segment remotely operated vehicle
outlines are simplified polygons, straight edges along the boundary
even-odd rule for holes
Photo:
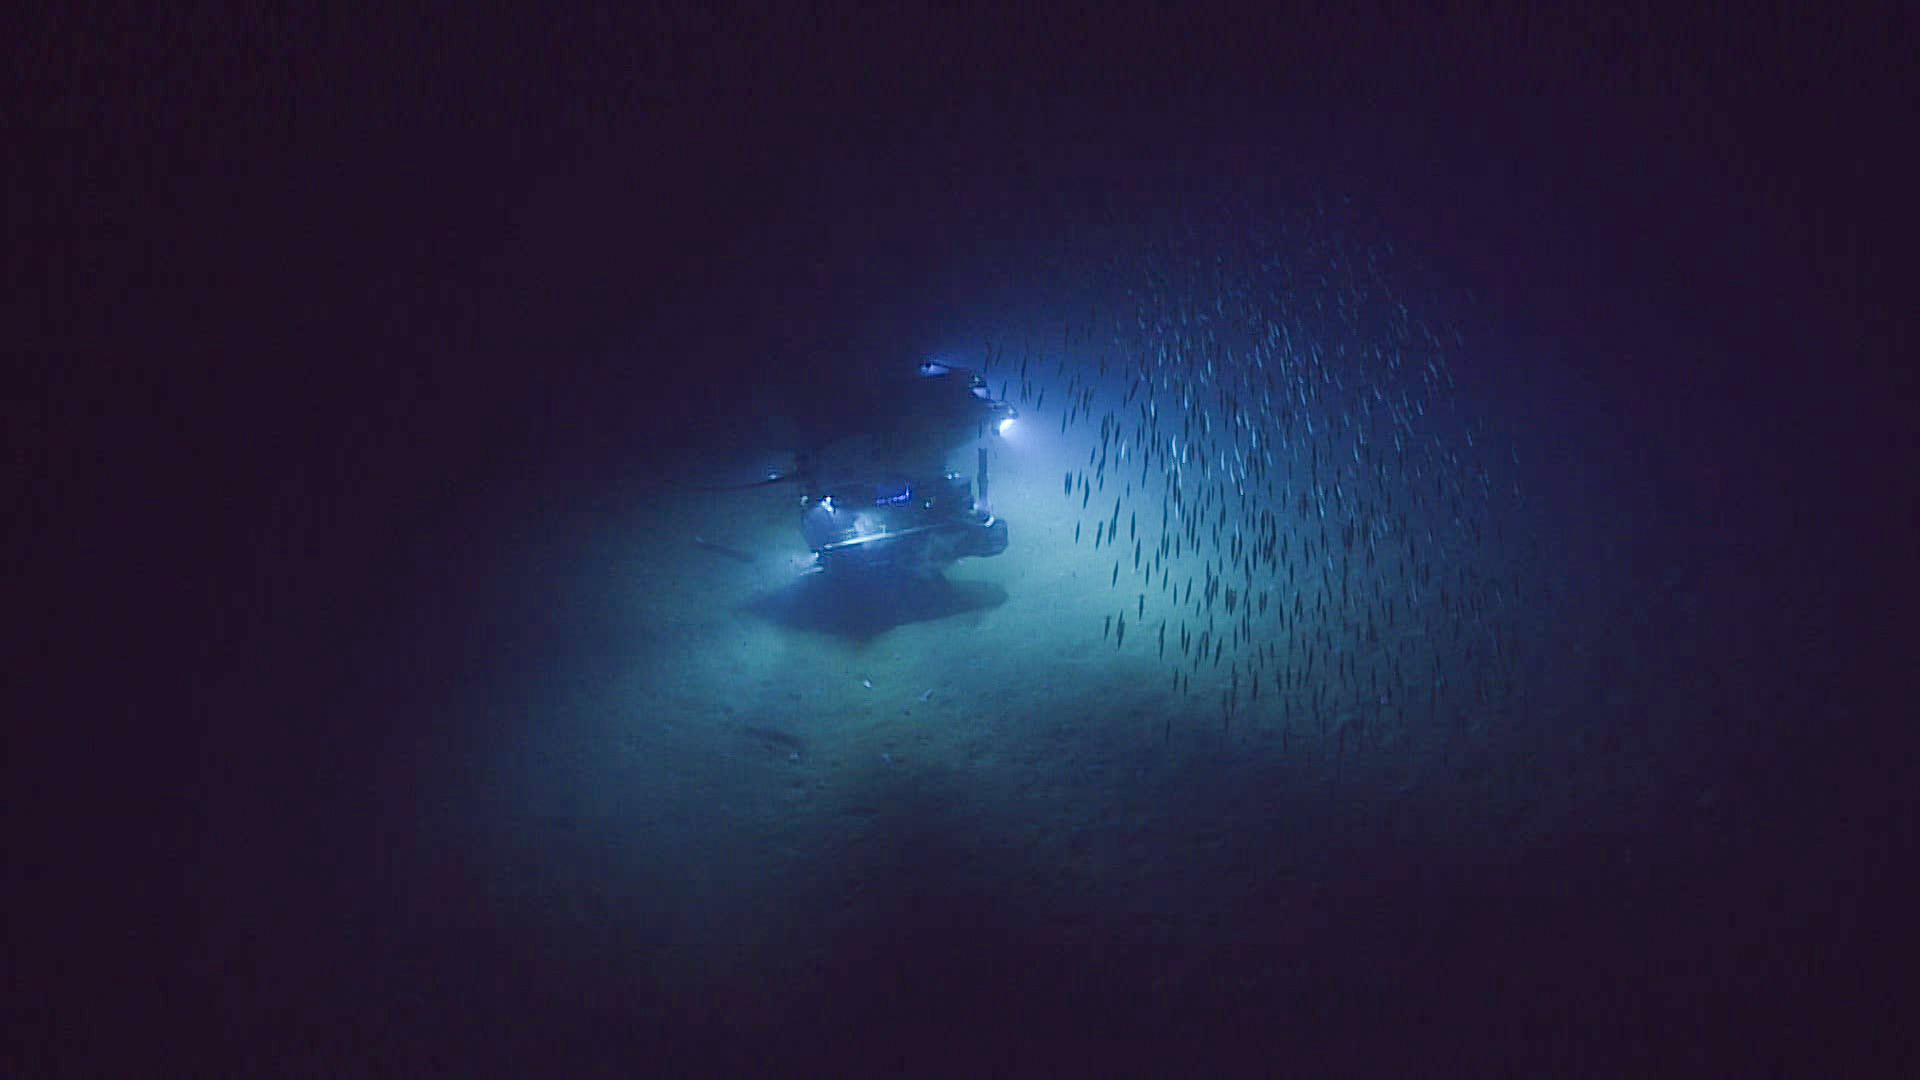
[[[793,478],[802,484],[801,525],[803,537],[814,557],[813,571],[843,575],[896,574],[933,577],[961,558],[995,556],[1008,548],[1008,525],[988,509],[988,450],[979,448],[974,478],[946,470],[947,456],[969,441],[1000,436],[1019,414],[1008,402],[993,399],[984,378],[967,369],[932,362],[921,365],[917,377],[877,403],[859,434],[827,444],[820,452],[801,455]]]

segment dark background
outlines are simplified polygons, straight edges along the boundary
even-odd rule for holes
[[[1909,15],[1714,20],[1631,10],[1590,19],[1410,19],[1384,12],[1235,22],[1141,6],[957,23],[926,12],[665,7],[650,11],[250,14],[65,8],[32,19],[15,38],[6,177],[9,485],[8,986],[13,1052],[34,1069],[145,1047],[206,1046],[190,926],[207,890],[204,807],[245,802],[312,820],[261,848],[326,846],[325,768],[377,746],[383,732],[308,726],[367,657],[358,640],[400,593],[432,589],[391,535],[435,536],[513,508],[533,514],[593,488],[612,463],[650,460],[749,419],[738,391],[750,379],[825,398],[952,299],[951,283],[1087,237],[1133,236],[1301,201],[1352,199],[1451,286],[1472,292],[1481,340],[1555,361],[1504,388],[1510,400],[1645,465],[1650,505],[1723,504],[1756,542],[1735,552],[1757,583],[1785,569],[1832,597],[1850,637],[1807,644],[1840,707],[1787,732],[1751,812],[1780,843],[1753,861],[1851,875],[1845,928],[1819,978],[1887,1008],[1795,1017],[1863,1061],[1896,1033],[1904,987],[1863,995],[1913,943],[1897,884],[1913,840],[1907,682],[1914,514],[1908,172],[1899,151],[1912,117]],[[452,669],[462,655],[458,605],[424,635],[418,663]]]

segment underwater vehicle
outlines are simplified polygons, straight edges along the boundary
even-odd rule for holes
[[[948,453],[967,442],[1002,435],[1019,414],[1009,403],[993,398],[983,378],[967,369],[931,362],[919,366],[918,376],[879,400],[853,427],[861,430],[827,442],[818,452],[800,454],[794,474],[777,479],[796,479],[801,485],[801,532],[814,557],[813,571],[840,574],[902,573],[920,577],[936,575],[962,557],[994,557],[1008,548],[1008,524],[988,509],[988,449],[979,448],[974,478],[945,469]]]

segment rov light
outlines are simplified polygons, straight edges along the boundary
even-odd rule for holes
[[[997,433],[1002,436],[1006,436],[1015,423],[1014,417],[1007,417],[1000,420],[997,425]]]

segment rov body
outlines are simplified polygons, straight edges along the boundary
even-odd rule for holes
[[[798,473],[805,490],[801,500],[801,531],[819,571],[847,574],[898,573],[932,577],[960,558],[997,556],[1008,547],[1008,525],[988,508],[987,449],[979,448],[975,478],[944,469],[948,452],[975,439],[998,437],[1018,414],[1010,404],[993,399],[982,378],[969,370],[930,362],[861,422],[859,433],[828,444],[819,454],[801,456]]]
[[[871,483],[849,484],[803,498],[801,528],[818,570],[840,573],[897,573],[930,577],[961,558],[998,556],[1008,545],[1007,524],[973,499],[973,480],[961,474],[949,473],[934,479],[890,478]],[[985,488],[985,450],[980,451],[982,492]]]

